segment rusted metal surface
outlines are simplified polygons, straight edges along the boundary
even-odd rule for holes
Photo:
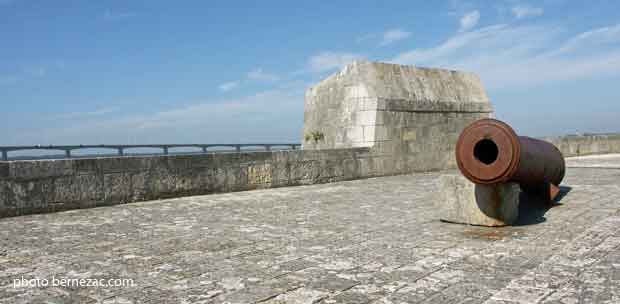
[[[483,119],[475,122],[464,129],[459,138],[456,148],[456,157],[458,166],[463,175],[471,181],[480,184],[493,184],[511,181],[518,182],[524,191],[548,193],[551,200],[560,192],[558,187],[564,177],[565,171],[564,159],[560,151],[551,143],[541,140],[523,136],[518,136],[510,126],[503,122],[493,119]]]

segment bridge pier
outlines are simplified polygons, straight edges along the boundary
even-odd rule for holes
[[[66,151],[65,149],[65,157],[67,158],[71,158],[71,150],[67,149]]]
[[[2,160],[4,161],[8,161],[8,154],[6,150],[2,150]]]
[[[164,156],[165,155],[168,155],[168,148],[169,147],[166,146],[162,147],[163,151]]]

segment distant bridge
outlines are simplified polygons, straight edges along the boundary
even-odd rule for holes
[[[71,158],[72,156],[71,152],[75,150],[86,149],[107,149],[116,150],[118,156],[124,156],[127,149],[153,148],[162,150],[162,154],[168,155],[170,149],[179,148],[199,148],[203,153],[207,153],[209,149],[213,148],[226,147],[233,148],[237,152],[241,152],[244,147],[254,147],[263,149],[266,151],[271,151],[273,147],[284,147],[294,150],[299,148],[302,144],[294,143],[259,143],[257,144],[158,144],[136,145],[45,145],[23,146],[0,146],[3,161],[9,161],[8,153],[14,151],[39,150],[45,150],[64,151],[64,158]]]

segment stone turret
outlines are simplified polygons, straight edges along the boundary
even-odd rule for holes
[[[377,154],[387,155],[400,172],[408,172],[407,168],[440,169],[454,166],[454,148],[460,131],[468,124],[478,119],[491,116],[493,110],[479,78],[475,74],[463,72],[365,61],[359,61],[346,66],[339,72],[329,77],[307,91],[305,98],[304,125],[304,135],[313,133],[322,134],[324,139],[317,141],[304,141],[303,149],[325,149],[359,147],[367,147]]]

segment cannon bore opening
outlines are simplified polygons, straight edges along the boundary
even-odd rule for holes
[[[488,139],[483,139],[478,142],[474,147],[474,155],[476,159],[483,163],[487,165],[491,164],[497,160],[499,151],[497,146],[492,140]]]

